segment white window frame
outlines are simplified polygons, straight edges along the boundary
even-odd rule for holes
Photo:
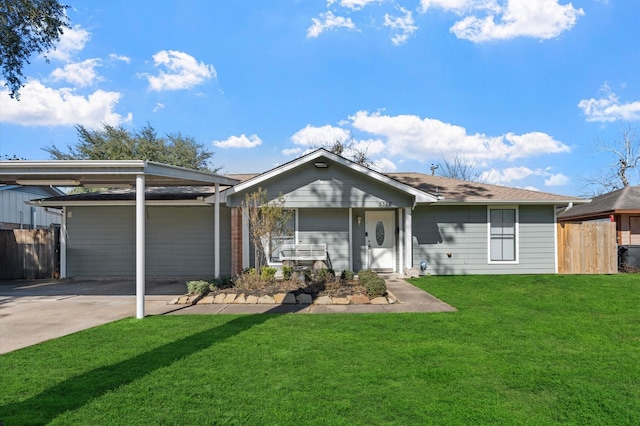
[[[519,207],[516,205],[501,205],[497,206],[488,206],[487,211],[487,260],[489,264],[519,264]],[[492,260],[491,255],[491,210],[515,210],[515,227],[514,232],[515,256],[515,260]]]

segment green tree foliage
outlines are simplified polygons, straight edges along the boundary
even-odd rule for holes
[[[276,251],[280,237],[291,235],[291,229],[287,226],[292,217],[293,211],[284,209],[285,201],[281,194],[275,200],[270,200],[266,191],[259,187],[258,190],[247,194],[241,208],[246,209],[251,239],[253,241],[257,251],[256,262],[257,270],[267,259],[267,250]]]
[[[49,153],[52,159],[61,160],[146,160],[199,170],[217,172],[220,168],[214,168],[208,163],[214,153],[205,149],[202,144],[199,144],[191,137],[180,134],[168,134],[162,137],[158,136],[153,127],[148,125],[137,132],[131,132],[121,127],[116,127],[104,124],[102,128],[96,129],[89,129],[83,126],[76,126],[79,140],[75,145],[67,147],[68,151],[64,152],[55,146],[42,148]]]
[[[0,66],[3,75],[6,80],[5,84],[9,89],[11,98],[18,98],[20,89],[24,83],[23,66],[30,63],[29,59],[32,54],[42,54],[54,49],[65,28],[69,28],[66,12],[67,5],[62,5],[56,0],[0,0]]]

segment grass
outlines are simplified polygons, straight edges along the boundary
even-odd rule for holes
[[[171,316],[123,320],[0,356],[0,421],[7,425],[36,424],[309,424],[314,425],[407,424],[640,424],[640,295],[637,275],[607,276],[475,276],[423,278],[412,282],[459,309],[457,313],[429,314],[403,314],[204,316]]]

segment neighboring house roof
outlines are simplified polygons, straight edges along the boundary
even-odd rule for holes
[[[536,191],[477,182],[467,181],[451,178],[412,172],[410,173],[387,173],[387,176],[425,192],[437,195],[442,199],[438,203],[554,203],[558,204],[577,203],[584,203],[589,201],[581,198]]]
[[[640,213],[640,186],[627,186],[621,189],[594,197],[590,204],[574,206],[558,215],[558,220],[571,220],[591,218],[604,217],[610,214],[619,213]]]
[[[40,196],[58,196],[65,195],[65,193],[59,189],[55,187],[51,186],[36,186],[14,185],[0,185],[0,191],[15,191]]]

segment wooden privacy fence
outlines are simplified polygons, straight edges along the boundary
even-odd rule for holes
[[[612,222],[584,222],[582,223],[561,223],[557,225],[558,233],[558,272],[562,274],[613,274],[618,273],[616,230],[616,224]]]
[[[0,230],[0,279],[24,279],[57,278],[59,270],[59,228],[53,227],[49,229],[23,230],[18,229]]]

